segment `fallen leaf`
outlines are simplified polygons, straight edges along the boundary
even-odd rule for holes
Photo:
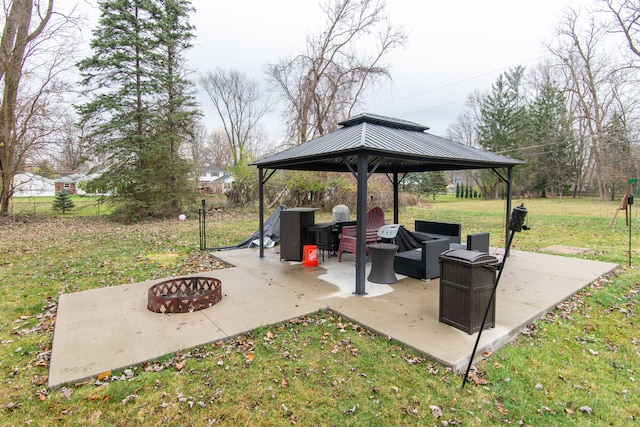
[[[60,390],[63,397],[68,400],[70,399],[72,394],[72,390],[68,388],[64,387]]]
[[[489,383],[489,380],[485,378],[481,378],[475,375],[470,375],[469,377],[474,384],[479,385],[485,385]]]
[[[497,408],[501,415],[507,415],[509,411],[503,406],[499,403],[496,403]]]
[[[429,407],[431,411],[433,416],[436,418],[440,418],[442,415],[442,411],[440,407],[435,405],[430,405]]]
[[[592,414],[592,408],[588,406],[585,405],[585,406],[580,407],[580,411],[584,413]]]
[[[284,388],[288,388],[289,386],[289,381],[287,377],[283,377],[281,383],[281,387]]]
[[[250,352],[245,355],[245,358],[247,362],[251,362],[253,361],[255,356],[253,352]]]
[[[98,380],[102,380],[111,375],[111,371],[105,371],[107,372],[100,373],[97,378]]]
[[[566,414],[571,415],[575,412],[568,408],[565,408],[564,411]]]
[[[178,371],[182,371],[184,368],[186,364],[186,360],[188,359],[184,359],[180,361],[179,361],[174,364],[175,369]]]
[[[125,405],[133,401],[138,397],[136,394],[132,394],[125,397],[121,402],[121,404]]]

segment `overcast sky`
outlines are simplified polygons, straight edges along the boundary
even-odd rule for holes
[[[409,36],[405,47],[394,51],[384,61],[391,66],[392,81],[376,89],[375,95],[367,99],[362,111],[413,121],[430,127],[429,133],[442,135],[463,109],[465,98],[475,89],[487,91],[500,73],[517,65],[532,67],[544,57],[543,42],[553,38],[553,30],[565,7],[592,4],[594,0],[460,0],[456,1],[414,0],[387,0],[388,15],[394,24],[404,27]],[[306,34],[322,30],[324,18],[316,0],[232,0],[228,1],[192,0],[196,11],[191,21],[196,28],[194,46],[188,56],[191,66],[197,73],[217,67],[232,68],[246,73],[265,87],[264,73],[265,65],[304,51]],[[201,92],[198,97],[209,130],[219,125],[210,100]],[[266,125],[271,138],[281,140],[283,132],[275,112]]]

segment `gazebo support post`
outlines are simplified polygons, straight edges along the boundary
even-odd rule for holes
[[[368,164],[368,159],[366,154],[359,154],[357,161],[357,225],[356,248],[356,278],[355,295],[366,295],[366,284],[365,273],[367,259],[366,252],[366,226],[367,194]]]
[[[393,172],[393,224],[399,224],[399,193],[398,189],[399,183],[398,176],[398,172]]]
[[[505,232],[505,252],[504,256],[505,258],[509,256],[510,246],[507,242],[509,238],[510,234],[509,226],[510,216],[512,204],[512,189],[513,171],[513,167],[507,167],[507,194],[506,209]]]
[[[259,234],[260,244],[259,255],[262,259],[264,256],[264,196],[264,192],[263,188],[264,182],[264,173],[263,168],[259,167],[258,169],[259,175]]]

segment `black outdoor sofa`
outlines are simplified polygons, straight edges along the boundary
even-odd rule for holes
[[[401,226],[396,239],[398,250],[394,258],[394,271],[399,274],[425,280],[440,277],[440,268],[439,255],[448,250],[451,244],[459,244],[461,237],[461,224],[416,220],[414,225],[415,231],[410,231]]]

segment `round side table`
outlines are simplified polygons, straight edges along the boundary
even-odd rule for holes
[[[372,266],[367,280],[374,283],[387,284],[392,284],[397,282],[394,270],[394,258],[396,251],[397,253],[398,246],[390,243],[374,243],[368,245]]]

